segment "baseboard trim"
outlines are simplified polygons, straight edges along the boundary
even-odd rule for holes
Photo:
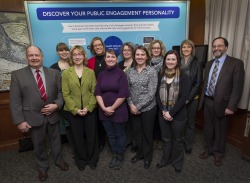
[[[9,140],[0,142],[0,152],[9,151],[13,150],[18,151],[19,145],[18,140],[20,139],[11,139],[13,140]]]

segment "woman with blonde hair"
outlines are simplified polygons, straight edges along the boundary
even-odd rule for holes
[[[150,65],[151,66],[156,69],[157,72],[160,72],[163,62],[163,57],[165,56],[166,52],[166,48],[164,44],[161,40],[154,40],[150,42],[148,49],[150,56],[151,56]]]
[[[148,48],[150,56],[151,56],[150,65],[151,66],[159,73],[161,70],[163,62],[163,59],[166,53],[166,48],[162,41],[160,40],[154,40],[152,41],[151,41]],[[157,148],[161,150],[163,146],[163,143],[161,139],[161,132],[159,123],[158,116],[156,116],[154,127],[154,132],[153,136],[154,140],[154,148]],[[158,108],[157,109],[158,111]]]
[[[198,105],[199,95],[202,79],[202,67],[201,63],[199,63],[195,55],[195,47],[194,43],[190,40],[184,40],[181,44],[180,48],[181,62],[181,68],[182,72],[188,76],[188,80],[190,85],[190,91],[189,96],[186,102],[187,110],[187,124],[186,124],[184,137],[185,141],[185,150],[186,154],[192,154],[193,140],[195,126],[195,122]]]
[[[96,100],[94,94],[96,83],[95,75],[92,70],[84,66],[87,60],[87,56],[85,51],[82,46],[77,45],[72,47],[70,51],[70,58],[72,62],[73,66],[66,70],[62,74],[62,90],[63,96],[65,103],[64,107],[65,115],[68,121],[72,131],[75,148],[75,161],[77,166],[79,170],[83,171],[86,165],[89,165],[91,169],[95,169],[97,165],[98,157],[99,154],[97,142],[96,123]]]

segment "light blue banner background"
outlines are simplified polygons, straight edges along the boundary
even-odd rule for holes
[[[189,29],[188,24],[189,2],[143,2],[65,2],[46,2],[30,1],[25,3],[26,14],[30,33],[31,43],[41,48],[44,54],[44,65],[49,67],[49,66],[58,61],[58,57],[56,53],[56,45],[60,42],[66,42],[71,48],[74,43],[80,43],[87,52],[88,58],[91,58],[92,56],[88,48],[92,38],[96,36],[101,37],[103,41],[108,43],[107,47],[119,50],[120,43],[128,42],[132,42],[136,45],[147,45],[146,39],[159,39],[163,41],[168,51],[174,45],[180,45],[181,42],[189,36],[187,34]],[[171,17],[164,18],[163,16],[152,16],[149,18],[145,18],[146,14],[125,19],[123,18],[111,18],[107,19],[92,15],[91,19],[83,18],[85,17],[75,19],[71,17],[68,21],[66,16],[60,20],[50,20],[54,18],[52,17],[48,20],[38,20],[37,9],[50,8],[58,8],[59,13],[61,8],[88,8],[92,9],[97,7],[104,8],[108,11],[110,7],[114,7],[113,10],[117,7],[119,7],[119,11],[125,6],[125,10],[129,10],[129,7],[134,10],[137,6],[141,11],[141,7],[145,8],[145,11],[157,7],[167,7],[168,9],[174,7],[179,9],[179,18]],[[150,22],[151,28],[144,27],[144,31],[130,29],[126,30],[119,29],[117,26],[132,24],[134,23],[138,25],[141,23],[145,25]],[[113,30],[105,30],[95,28],[93,31],[85,29],[87,25],[95,26],[103,28],[105,24],[114,26],[113,22],[117,28]],[[75,30],[80,26],[81,30]]]

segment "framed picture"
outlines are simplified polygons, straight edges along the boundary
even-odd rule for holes
[[[2,12],[0,12],[0,64],[1,62],[0,71],[0,91],[8,91],[10,88],[11,72],[18,69],[25,67],[26,65],[25,51],[27,46],[30,44],[26,20],[25,13]]]

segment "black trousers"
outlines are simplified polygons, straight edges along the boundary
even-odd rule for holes
[[[97,135],[96,114],[96,110],[93,110],[93,112],[88,112],[85,116],[73,115],[69,112],[68,111],[66,115],[71,127],[75,149],[75,157],[76,165],[79,167],[85,167],[86,165],[95,166],[97,165],[99,153]]]
[[[198,105],[198,99],[195,99],[186,105],[187,109],[187,122],[186,124],[184,137],[185,141],[185,149],[188,150],[192,150],[193,146],[193,142],[195,130],[195,123],[197,111]]]
[[[133,132],[136,144],[137,150],[137,156],[140,158],[144,158],[145,161],[152,161],[153,149],[153,130],[155,117],[157,109],[155,107],[150,110],[142,113],[138,115],[131,115],[131,117],[133,125]]]
[[[169,164],[172,164],[177,170],[181,170],[182,168],[183,161],[184,157],[184,145],[183,136],[186,123],[186,120],[180,121],[175,120],[171,121],[166,121],[163,117],[161,112],[159,112],[159,121],[161,129],[162,136],[162,140],[164,141],[163,151],[163,155],[160,164],[164,165],[165,166]]]
[[[156,115],[155,118],[154,124],[153,137],[154,140],[161,140],[162,139],[161,135],[161,131],[159,122],[159,118],[158,115]],[[157,105],[157,112],[158,114],[159,109]]]
[[[218,155],[222,156],[225,154],[226,142],[226,135],[229,121],[229,117],[225,116],[221,117],[217,116],[214,110],[214,101],[211,99],[206,97],[205,99],[204,108],[204,128],[205,140],[207,151],[210,154]]]

